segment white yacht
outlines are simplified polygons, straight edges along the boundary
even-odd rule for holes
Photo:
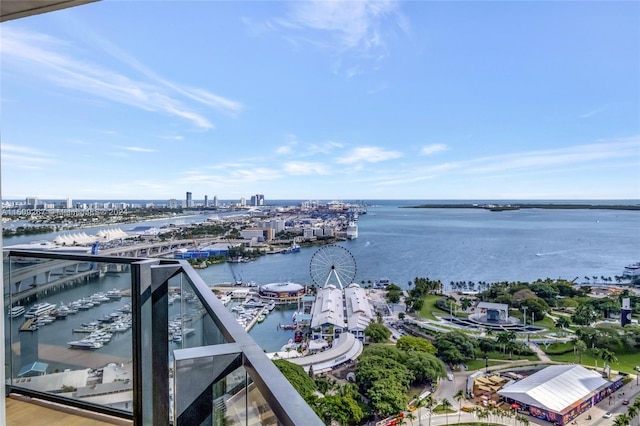
[[[628,265],[624,268],[623,275],[623,276],[628,277],[633,277],[640,276],[640,262],[636,262],[636,263]]]
[[[44,315],[56,308],[56,305],[45,302],[39,303],[34,305],[24,314],[25,318],[34,318],[39,316]]]
[[[24,306],[15,306],[10,309],[10,317],[13,318],[19,317],[25,313],[25,309]]]
[[[87,339],[81,339],[83,340],[75,341],[67,342],[67,343],[71,348],[80,349],[97,349],[102,348],[103,344],[99,342],[93,340]]]
[[[346,229],[346,235],[347,239],[351,240],[359,238],[358,237],[358,226],[356,222],[352,221],[350,221]]]

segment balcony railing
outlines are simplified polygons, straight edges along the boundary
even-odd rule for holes
[[[322,425],[321,421],[186,261],[167,259],[147,259],[82,255],[28,251],[4,251],[5,348],[7,393],[14,392],[61,404],[131,420],[136,424],[213,425]]]

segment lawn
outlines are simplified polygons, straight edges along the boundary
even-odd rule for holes
[[[616,357],[618,358],[618,362],[610,364],[612,370],[615,370],[634,374],[634,367],[640,364],[638,353],[615,353]],[[580,358],[572,353],[566,353],[568,354],[556,355],[548,355],[554,361],[558,361],[570,363],[578,363]],[[602,360],[598,359],[596,365],[596,359],[587,353],[582,355],[581,361],[584,366],[595,366],[602,367],[604,364]]]
[[[511,358],[508,351],[505,355],[500,351],[492,351],[487,353],[487,358],[492,359],[509,361],[520,360],[525,360],[523,359],[534,361],[540,360],[535,354],[529,355],[521,355],[513,354]]]
[[[422,308],[419,313],[421,317],[433,320],[437,320],[433,314],[434,310],[435,311],[445,312],[440,310],[436,305],[436,301],[442,298],[442,295],[426,295],[423,300],[424,300]]]
[[[464,362],[467,366],[467,370],[469,371],[473,371],[485,368],[485,360],[483,359],[471,359],[469,360],[465,360],[465,362]],[[502,364],[505,362],[500,361],[488,360],[488,363],[489,367],[496,365]]]
[[[444,410],[441,404],[433,408],[433,412],[436,414],[456,413],[458,411],[455,409],[453,409],[453,405],[451,410]]]

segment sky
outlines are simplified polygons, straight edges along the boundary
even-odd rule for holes
[[[311,1],[104,1],[0,24],[0,108],[2,199],[184,199],[188,190],[196,201],[205,198],[236,199],[262,193],[268,199],[640,199],[640,3],[633,1]]]

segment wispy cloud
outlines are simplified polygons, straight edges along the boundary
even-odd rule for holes
[[[383,20],[397,15],[398,3],[394,1],[382,0],[370,0],[354,1],[316,0],[314,1],[292,2],[288,17],[278,22],[287,27],[315,30],[324,34],[328,33],[333,36],[337,46],[341,49],[356,49],[364,51],[381,48],[385,45],[382,28]]]
[[[579,115],[581,116],[579,117],[584,119],[592,117],[598,115],[606,110],[606,108],[605,107],[602,107],[589,111],[586,113]]]
[[[54,162],[54,161],[48,154],[36,149],[4,143],[1,145],[2,159],[3,167],[10,167],[33,170],[42,168]]]
[[[169,81],[160,77],[146,68],[136,60],[110,44],[101,41],[108,53],[120,60],[129,68],[142,74],[143,79],[135,79],[121,72],[112,70],[81,57],[83,51],[77,47],[45,35],[11,28],[3,28],[1,51],[3,55],[4,67],[12,67],[21,72],[35,75],[40,79],[44,78],[56,85],[148,111],[159,112],[184,119],[201,129],[212,129],[214,126],[210,120],[200,112],[201,106],[236,115],[243,108],[240,103],[209,92],[200,88],[190,88]],[[195,101],[199,107],[188,105],[187,101]]]
[[[159,136],[160,140],[161,139],[176,141],[180,141],[184,140],[184,137],[180,135],[166,135],[164,136]]]
[[[439,152],[440,152],[448,150],[448,146],[444,144],[430,144],[432,145],[425,146],[421,148],[420,153],[421,155],[426,156]]]
[[[543,168],[565,166],[583,163],[595,162],[615,159],[635,157],[640,159],[640,137],[621,139],[605,142],[554,149],[508,154],[490,157],[483,157],[466,163],[463,168],[470,173],[492,173],[507,170],[527,169],[538,170]]]
[[[359,147],[354,149],[343,157],[337,159],[337,162],[342,164],[367,163],[375,163],[394,159],[402,157],[402,153],[398,151],[386,150],[379,147]]]
[[[329,174],[329,169],[326,164],[321,163],[307,162],[288,162],[283,165],[283,169],[287,174],[294,175],[325,175]]]
[[[198,170],[184,172],[184,177],[178,179],[178,183],[183,184],[232,185],[246,183],[250,183],[270,181],[282,178],[283,176],[281,172],[273,168],[261,167],[254,167],[248,164],[238,163],[236,164],[228,163],[217,167],[221,172],[215,174],[209,173],[204,173]]]
[[[155,149],[147,148],[132,146],[120,146],[119,148],[123,150],[135,152],[150,153],[156,152],[156,150]]]
[[[515,174],[527,174],[533,176],[538,176],[544,173],[568,173],[572,171],[589,169],[603,170],[611,166],[622,167],[626,165],[640,163],[640,136],[602,141],[594,143],[554,149],[521,152],[488,156],[465,160],[429,165],[421,165],[414,167],[404,167],[399,171],[385,174],[381,172],[378,176],[378,185],[396,185],[412,183],[422,180],[456,176],[466,178],[471,175],[481,178],[506,178]]]
[[[302,45],[309,45],[338,57],[332,66],[334,73],[345,75],[348,79],[378,68],[377,63],[389,55],[389,39],[397,33],[409,34],[410,28],[409,22],[399,11],[399,2],[392,0],[364,0],[352,1],[330,0],[302,1],[288,2],[288,14],[261,27],[263,29],[280,30],[287,41],[296,48]]]

